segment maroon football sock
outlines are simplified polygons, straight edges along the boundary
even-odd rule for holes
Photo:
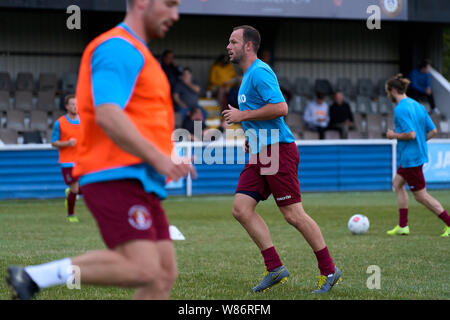
[[[327,276],[334,273],[335,271],[335,267],[330,255],[327,247],[319,251],[315,252],[314,252],[316,256],[318,262],[318,266],[321,275]]]
[[[400,209],[399,210],[399,226],[402,228],[406,227],[408,224],[408,208],[402,208]]]
[[[448,226],[450,226],[450,217],[445,210],[439,215],[439,218]]]
[[[70,191],[67,198],[68,202],[68,214],[69,216],[74,215],[74,211],[76,199],[77,194]]]
[[[270,271],[279,267],[283,265],[278,254],[274,246],[269,248],[261,251],[262,257],[263,255],[265,265],[267,270]]]

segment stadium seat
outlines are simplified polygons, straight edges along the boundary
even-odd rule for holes
[[[304,131],[303,134],[303,140],[318,140],[319,138],[319,134],[318,132],[308,131]]]
[[[31,112],[30,121],[30,129],[33,130],[44,131],[49,129],[48,116],[47,112],[39,110],[34,110]]]
[[[25,131],[23,135],[23,143],[26,144],[31,144],[29,143],[35,144],[39,144],[43,143],[42,136],[40,131]]]
[[[329,140],[331,139],[335,140],[339,140],[340,139],[340,135],[338,131],[334,130],[327,130],[325,133],[325,139]]]
[[[15,91],[14,107],[16,110],[29,111],[33,109],[33,95],[31,91]]]
[[[10,109],[11,108],[10,97],[9,91],[0,91],[0,111],[5,111]]]
[[[0,91],[7,91],[8,93],[11,92],[12,87],[11,82],[11,78],[9,73],[7,72],[0,72]]]
[[[34,81],[33,74],[28,72],[21,72],[17,74],[16,85],[16,90],[19,91],[29,91],[33,92],[34,90]]]
[[[64,73],[62,77],[62,91],[64,95],[68,94],[72,94],[75,93],[76,89],[77,79],[78,77],[76,73]]]
[[[0,140],[5,144],[17,144],[18,142],[18,134],[16,130],[10,129],[0,129]]]
[[[386,96],[379,96],[378,99],[378,112],[382,114],[392,114],[393,112],[393,104],[390,99]]]
[[[301,114],[295,113],[290,113],[285,117],[285,121],[293,133],[300,137],[302,136],[303,130],[303,119]]]
[[[358,79],[358,95],[366,97],[373,97],[374,95],[374,87],[371,79]]]
[[[296,94],[291,101],[291,102],[289,105],[289,112],[296,113],[303,113],[305,107],[307,102],[307,100],[305,96],[301,96],[297,94]]]
[[[380,96],[386,96],[385,85],[388,79],[382,78],[383,79],[379,79],[376,86],[376,94]]]
[[[358,96],[356,100],[356,113],[365,114],[373,113],[372,112],[372,104],[370,98],[369,98],[365,96]]]
[[[308,78],[298,77],[295,79],[294,86],[294,90],[297,95],[304,97],[312,97],[312,94],[313,92],[311,84]]]
[[[279,75],[278,80],[280,87],[281,87],[290,91],[292,91],[292,85],[289,79],[290,78],[288,78],[284,76],[280,76]]]
[[[54,73],[41,73],[39,77],[39,91],[52,91],[56,92],[58,88],[57,89],[58,84],[57,75]]]
[[[357,132],[360,134],[365,131],[366,128],[365,123],[361,114],[354,114],[354,124]]]
[[[354,98],[356,93],[353,85],[350,79],[348,78],[338,78],[336,84],[335,89],[342,92],[347,99],[351,99]]]
[[[384,132],[383,133],[383,128],[382,124],[383,120],[382,116],[378,114],[368,114],[367,117],[367,129],[368,137],[371,139],[381,139]]]
[[[357,131],[349,131],[348,135],[348,139],[361,139],[362,137],[361,133]]]
[[[19,131],[24,131],[25,129],[25,116],[23,111],[19,110],[9,110],[7,111],[6,122],[6,128],[11,129],[13,129]]]
[[[326,95],[330,95],[333,93],[333,89],[331,83],[326,79],[316,79],[314,87],[315,92],[318,92],[322,93]]]
[[[57,107],[55,101],[55,92],[53,91],[39,91],[38,94],[37,110],[50,111],[52,111],[56,109],[57,109]]]

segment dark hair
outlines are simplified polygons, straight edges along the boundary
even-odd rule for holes
[[[236,27],[232,30],[234,31],[242,29],[243,31],[243,36],[244,44],[249,43],[247,42],[252,42],[254,51],[256,53],[258,52],[261,42],[261,37],[259,31],[255,28],[251,26],[247,25],[244,25]]]
[[[405,94],[407,90],[410,83],[410,81],[401,74],[396,75],[398,76],[393,77],[386,82],[387,90],[390,91],[395,88],[399,94]]]
[[[324,99],[326,95],[325,94],[325,93],[318,91],[320,92],[316,92],[316,95],[317,99],[322,100]]]
[[[189,67],[184,67],[183,70],[183,72],[187,71],[191,73],[192,73],[192,69]]]
[[[167,49],[165,50],[164,50],[161,56],[163,60],[168,54],[174,53],[172,52],[174,51]]]
[[[67,106],[69,104],[69,100],[75,98],[75,95],[74,94],[70,94],[65,96],[65,101],[64,99],[65,104],[63,105]]]
[[[419,65],[419,69],[421,69],[427,67],[429,65],[431,65],[431,60],[427,59],[425,59],[421,61]]]

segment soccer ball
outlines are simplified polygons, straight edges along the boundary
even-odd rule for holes
[[[368,219],[365,215],[357,214],[352,216],[348,222],[348,229],[354,234],[360,235],[364,234],[368,231],[370,224]]]

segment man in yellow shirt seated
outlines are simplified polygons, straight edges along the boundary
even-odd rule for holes
[[[233,86],[237,81],[237,75],[233,66],[230,62],[226,55],[222,54],[218,58],[215,63],[211,66],[209,76],[209,81],[208,90],[211,91],[214,96],[216,96],[219,102],[224,110],[228,104],[227,97],[228,92]]]

